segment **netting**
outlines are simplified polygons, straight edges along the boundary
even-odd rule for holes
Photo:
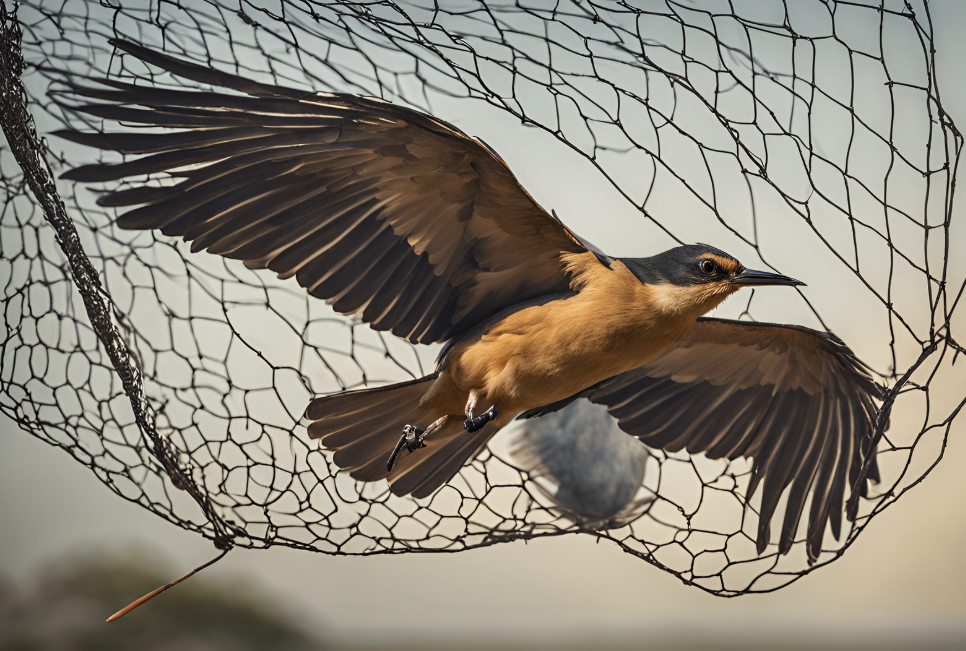
[[[929,8],[903,2],[508,2],[410,3],[297,0],[106,3],[65,1],[4,3],[3,28],[0,266],[4,300],[0,409],[24,430],[74,456],[114,492],[223,548],[282,545],[330,554],[452,552],[521,539],[577,533],[599,537],[705,591],[726,596],[777,589],[838,558],[871,520],[927,475],[940,459],[966,390],[952,329],[966,270],[951,253],[955,180],[962,139],[940,102]],[[838,543],[829,536],[816,566],[808,566],[802,539],[788,555],[756,552],[757,502],[744,500],[752,465],[640,448],[637,483],[619,499],[620,517],[580,518],[518,455],[511,435],[499,436],[448,485],[422,501],[392,495],[385,482],[362,484],[338,472],[329,455],[310,443],[300,419],[310,397],[423,376],[432,368],[435,347],[416,347],[336,314],[292,283],[214,256],[189,253],[187,244],[156,233],[121,231],[88,188],[52,179],[96,154],[43,135],[60,127],[102,127],[95,117],[67,113],[47,99],[64,71],[173,87],[186,82],[114,51],[106,40],[117,36],[260,81],[379,97],[438,115],[493,144],[539,200],[592,240],[614,222],[624,232],[612,241],[654,254],[675,242],[707,241],[807,280],[814,291],[725,304],[719,314],[811,325],[840,334],[889,388],[877,432],[882,478]]]

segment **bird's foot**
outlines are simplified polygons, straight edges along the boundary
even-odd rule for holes
[[[494,404],[485,412],[478,416],[473,416],[472,411],[468,411],[466,420],[464,422],[464,427],[467,432],[473,433],[478,431],[484,427],[488,422],[496,418],[498,414],[498,409]]]
[[[387,470],[391,471],[401,451],[404,447],[410,453],[420,448],[427,447],[423,441],[427,433],[427,428],[422,428],[411,425],[405,425],[401,436],[394,448],[387,462]]]

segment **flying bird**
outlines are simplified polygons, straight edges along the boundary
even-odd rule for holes
[[[777,550],[790,551],[810,495],[806,538],[809,561],[817,559],[827,524],[839,539],[846,487],[866,495],[869,481],[878,481],[872,438],[880,390],[866,368],[836,336],[802,327],[702,318],[740,288],[803,284],[782,274],[747,269],[731,255],[705,244],[680,246],[644,259],[611,257],[591,246],[544,209],[521,186],[502,158],[483,142],[430,115],[374,98],[308,91],[257,82],[172,57],[123,40],[111,40],[114,47],[175,76],[225,90],[173,89],[67,75],[55,99],[79,114],[163,131],[60,131],[59,137],[128,156],[122,162],[82,165],[62,175],[80,182],[109,182],[140,177],[98,197],[100,206],[134,207],[116,218],[119,228],[159,231],[191,242],[192,252],[204,250],[291,278],[341,314],[356,315],[373,327],[419,344],[444,343],[434,373],[409,382],[316,398],[307,407],[308,435],[333,452],[333,462],[361,481],[388,480],[394,494],[424,498],[446,483],[514,418],[549,414],[582,396],[609,409],[622,430],[654,448],[728,459],[753,458],[748,500],[762,487],[757,546],[761,554],[770,542],[770,525],[782,495],[788,493]],[[176,183],[157,186],[142,177],[165,172]],[[866,480],[854,487],[866,458],[870,464]]]

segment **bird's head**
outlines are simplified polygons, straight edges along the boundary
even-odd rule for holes
[[[617,258],[644,284],[650,286],[658,307],[664,311],[683,314],[695,318],[713,309],[729,296],[743,287],[771,285],[800,286],[805,283],[777,273],[746,269],[738,260],[717,248],[702,244],[680,246],[647,258]]]

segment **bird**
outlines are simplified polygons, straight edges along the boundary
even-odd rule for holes
[[[289,278],[339,312],[417,344],[442,343],[434,372],[412,381],[315,397],[304,410],[308,437],[330,452],[335,464],[361,482],[387,481],[393,494],[425,499],[451,480],[509,421],[548,415],[583,397],[607,408],[623,431],[654,449],[704,455],[711,459],[753,459],[747,502],[761,489],[756,549],[763,555],[771,540],[771,523],[783,494],[787,494],[777,545],[780,555],[792,550],[801,519],[809,564],[819,558],[827,526],[840,539],[845,490],[865,495],[879,478],[873,436],[882,389],[867,368],[837,336],[801,326],[712,318],[705,315],[742,288],[797,287],[804,283],[777,272],[749,270],[734,257],[708,244],[686,244],[643,258],[609,256],[572,231],[531,197],[493,148],[437,117],[376,98],[296,89],[241,77],[115,38],[114,48],[185,81],[208,86],[171,88],[65,73],[51,99],[78,115],[134,126],[134,131],[61,129],[55,135],[79,144],[126,155],[122,161],[81,164],[61,176],[82,183],[126,182],[99,195],[98,205],[128,209],[115,219],[120,229],[153,230],[188,241],[192,252],[205,251]],[[152,183],[152,175],[167,175],[174,183]]]
[[[621,528],[639,518],[655,500],[650,492],[641,495],[647,463],[652,456],[648,448],[636,439],[625,434],[605,407],[582,398],[556,411],[538,418],[516,420],[507,426],[509,461],[527,473],[539,491],[549,502],[551,511],[583,528],[593,530]]]

